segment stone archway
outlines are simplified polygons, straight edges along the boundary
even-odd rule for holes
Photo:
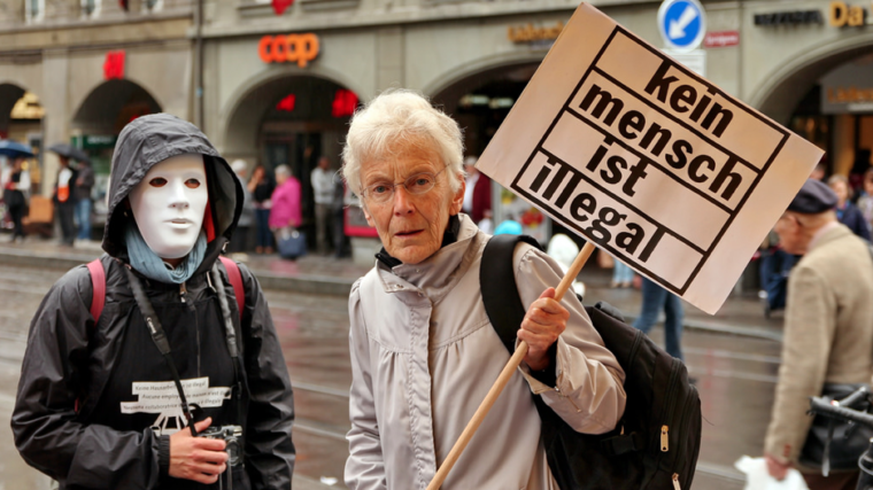
[[[794,58],[785,64],[776,68],[763,84],[746,98],[747,102],[780,123],[787,124],[792,114],[800,102],[818,82],[822,75],[843,64],[873,51],[873,39],[853,39],[853,44],[837,43],[824,45]]]
[[[517,62],[484,68],[479,71],[461,76],[434,93],[431,100],[436,104],[441,105],[446,112],[454,117],[465,130],[465,147],[470,154],[481,154],[487,144],[515,101],[520,95],[539,65],[539,60],[528,62]]]
[[[152,113],[161,112],[162,108],[158,101],[145,89],[135,82],[128,80],[110,80],[102,83],[91,91],[78,107],[71,122],[71,128],[76,132],[84,134],[107,135],[117,135],[127,123],[139,116]]]
[[[0,86],[0,134],[7,135],[9,131],[9,127],[11,120],[11,113],[13,108],[17,102],[26,93],[25,89],[13,84],[3,83]]]
[[[228,112],[226,118],[227,123],[224,130],[222,151],[229,158],[257,158],[260,154],[260,140],[265,130],[284,131],[295,131],[294,127],[300,128],[307,126],[314,130],[329,128],[342,132],[350,114],[334,115],[333,107],[338,91],[343,90],[351,94],[355,93],[340,82],[325,77],[294,73],[286,73],[255,84],[239,96]]]

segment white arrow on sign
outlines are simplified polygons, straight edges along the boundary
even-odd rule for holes
[[[692,5],[687,5],[686,8],[677,20],[670,20],[669,37],[672,39],[676,39],[684,37],[685,33],[684,29],[695,19],[698,17],[698,13]]]

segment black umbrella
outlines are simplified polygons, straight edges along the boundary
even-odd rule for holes
[[[53,152],[61,156],[71,159],[83,162],[90,163],[90,157],[81,150],[66,143],[57,143],[48,147],[48,150]]]
[[[0,154],[11,158],[28,157],[34,157],[31,148],[23,144],[13,140],[0,140]]]

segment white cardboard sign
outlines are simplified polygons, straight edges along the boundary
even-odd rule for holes
[[[477,167],[495,180],[643,274],[712,315],[724,301],[760,243],[802,185],[824,152],[666,56],[591,6],[580,5],[479,160]]]

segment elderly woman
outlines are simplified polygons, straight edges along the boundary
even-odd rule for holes
[[[461,133],[457,123],[414,93],[395,90],[379,96],[353,117],[344,152],[344,175],[351,189],[360,196],[367,221],[376,228],[383,245],[373,269],[353,286],[350,297],[350,345],[353,380],[350,392],[350,453],[344,476],[350,489],[425,489],[510,356],[488,320],[481,298],[478,273],[482,251],[488,239],[461,210],[465,190]],[[603,433],[613,429],[624,410],[623,371],[596,333],[578,300],[569,294],[562,305],[554,300],[554,288],[561,280],[561,268],[541,251],[525,245],[517,247],[513,260],[521,300],[530,307],[517,336],[531,347],[520,367],[441,488],[446,489],[556,489],[540,439],[540,422],[531,393],[539,394],[554,411],[579,432]]]

